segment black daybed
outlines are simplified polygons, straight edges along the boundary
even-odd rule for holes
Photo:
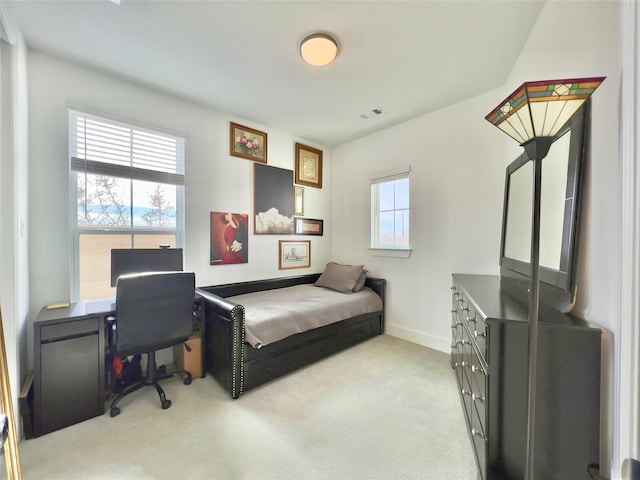
[[[245,391],[380,334],[384,333],[384,304],[386,283],[385,279],[366,277],[363,291],[375,292],[379,298],[379,308],[375,311],[353,316],[330,324],[295,334],[257,348],[248,343],[245,325],[245,306],[227,298],[257,292],[263,292],[290,287],[299,288],[306,284],[314,285],[322,274],[311,274],[301,276],[244,282],[198,288],[197,292],[203,297],[205,309],[205,359],[206,369],[236,399]],[[343,293],[344,297],[355,298],[357,294],[352,295]],[[289,290],[276,292],[281,295]]]

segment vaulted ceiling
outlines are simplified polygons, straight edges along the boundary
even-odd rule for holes
[[[514,0],[372,1],[226,1],[130,0],[56,1],[25,1],[3,0],[12,28],[21,32],[30,48],[72,60],[131,81],[227,113],[231,120],[243,119],[285,131],[302,140],[334,146],[471,97],[504,84],[545,2],[541,1]],[[307,35],[316,31],[333,33],[341,47],[338,58],[326,68],[308,67],[299,56],[299,42]],[[378,107],[383,113],[364,120],[360,115]]]

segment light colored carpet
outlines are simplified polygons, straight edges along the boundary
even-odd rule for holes
[[[185,386],[177,379],[164,380],[163,386],[173,405],[166,411],[161,410],[155,389],[147,388],[120,402],[122,413],[114,418],[105,415],[35,439],[21,441],[19,448],[24,479],[106,479],[158,480],[163,479],[267,480],[373,480],[377,479],[476,480],[477,473],[452,370],[447,355],[385,335],[374,339],[255,389],[234,400],[209,376]]]

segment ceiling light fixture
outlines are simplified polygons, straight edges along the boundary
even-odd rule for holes
[[[338,52],[338,45],[335,39],[330,35],[322,33],[315,33],[305,37],[300,44],[300,53],[304,61],[311,66],[320,67],[326,66],[333,62],[337,56]]]

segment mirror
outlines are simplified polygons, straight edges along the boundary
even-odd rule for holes
[[[571,131],[567,131],[563,136],[554,142],[547,156],[543,161],[541,204],[541,226],[540,265],[557,270],[561,269],[561,252],[564,217],[565,192],[568,173],[568,165]],[[508,204],[504,252],[504,256],[528,263],[530,259],[532,193],[533,162],[527,161],[510,175],[508,189]]]
[[[578,244],[577,239],[584,150],[586,132],[585,123],[589,106],[588,101],[575,115],[567,126],[558,134],[542,164],[540,247],[540,269],[539,276],[541,283],[540,300],[557,306],[565,312],[573,302],[575,291],[575,264]],[[530,270],[530,258],[533,170],[533,163],[524,152],[506,168],[505,190],[500,264],[502,277],[521,282],[520,289],[527,289]]]

